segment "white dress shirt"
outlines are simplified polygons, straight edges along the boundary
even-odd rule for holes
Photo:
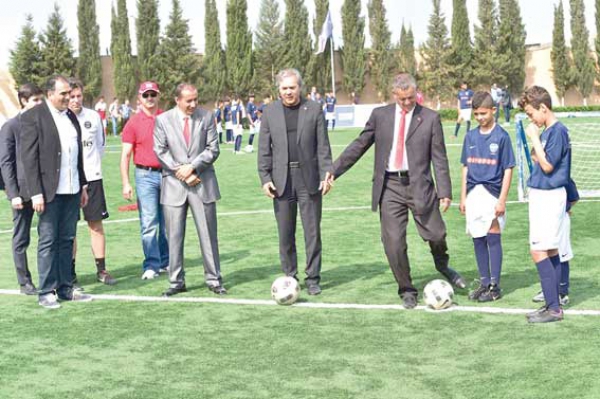
[[[405,115],[404,135],[404,139],[403,158],[402,167],[399,169],[394,168],[394,166],[396,155],[400,125],[402,108],[396,103],[395,110],[394,126],[393,137],[393,145],[391,149],[387,164],[388,166],[386,170],[389,172],[396,172],[400,170],[409,170],[406,147],[406,140],[409,129],[414,111],[414,108],[409,112]]]
[[[68,116],[66,111],[60,111],[53,107],[51,103],[47,101],[48,106],[55,123],[59,136],[61,147],[60,157],[61,157],[59,180],[56,194],[77,194],[80,189],[80,183],[78,171],[78,152],[79,152],[77,131]]]

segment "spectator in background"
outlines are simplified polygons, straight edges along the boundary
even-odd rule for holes
[[[331,93],[326,94],[325,104],[326,112],[325,116],[326,118],[326,127],[329,128],[329,123],[331,120],[331,130],[334,131],[335,127],[336,120],[335,115],[336,98],[333,92],[329,92]]]
[[[107,105],[105,101],[103,96],[101,96],[96,104],[95,103],[94,110],[99,113],[102,123],[104,131],[106,131],[107,123],[107,114],[106,116]]]
[[[503,91],[502,105],[503,107],[505,118],[505,125],[509,125],[510,123],[510,115],[512,107],[512,100],[509,89],[508,85],[506,85]]]
[[[249,139],[248,144],[244,150],[249,153],[253,152],[253,142],[255,134],[257,134],[259,130],[259,124],[257,112],[257,107],[255,103],[254,104],[255,97],[252,92],[249,96],[248,102],[246,105],[246,112],[250,130],[249,135]]]
[[[494,119],[497,124],[499,116],[499,111],[502,104],[503,91],[502,90],[496,83],[494,83],[491,88],[490,92],[491,92],[492,99],[494,103],[494,107],[496,108]]]
[[[219,144],[223,144],[222,135],[223,135],[222,116],[223,100],[219,99],[219,100],[215,102],[214,117],[214,119],[216,127],[216,131],[218,134]]]
[[[123,128],[131,116],[132,112],[132,109],[130,105],[129,99],[126,99],[122,105],[121,106],[120,111],[123,123]]]
[[[422,106],[424,102],[424,96],[422,92],[417,88],[416,95],[416,102],[417,104]]]
[[[353,91],[351,94],[351,101],[353,105],[357,105],[359,102],[359,98],[357,94]]]
[[[109,107],[109,112],[111,119],[111,121],[113,136],[117,137],[118,133],[118,126],[121,114],[120,115],[120,110],[119,103],[118,99],[115,97]]]

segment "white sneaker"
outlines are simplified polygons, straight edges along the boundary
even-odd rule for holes
[[[164,274],[168,273],[168,265],[167,267],[163,267],[159,269],[159,274]]]
[[[73,290],[72,292],[72,296],[70,300],[70,301],[77,302],[91,302],[93,299],[91,295],[89,295],[77,290]]]
[[[569,295],[562,295],[562,293],[559,297],[559,301],[561,306],[565,306],[569,304],[570,300],[568,296]],[[537,295],[532,298],[533,303],[534,302],[545,302],[545,298],[543,293],[541,290]]]
[[[538,303],[545,302],[545,300],[544,295],[542,291],[539,291],[532,299],[533,302]]]
[[[153,270],[151,269],[147,269],[143,274],[141,278],[142,280],[146,280],[153,279],[159,277],[159,274]]]
[[[47,293],[49,294],[41,295],[39,297],[38,304],[43,307],[47,309],[58,309],[62,306],[58,303],[57,296],[53,293]]]
[[[253,147],[252,145],[248,145],[245,147],[245,151],[248,153],[252,153],[253,151]]]

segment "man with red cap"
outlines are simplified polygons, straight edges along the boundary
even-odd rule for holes
[[[165,230],[164,220],[160,204],[160,195],[162,176],[161,165],[153,150],[154,142],[153,134],[156,116],[163,112],[158,106],[160,95],[159,86],[154,82],[148,81],[141,84],[137,94],[140,105],[140,112],[136,113],[129,121],[122,132],[122,153],[120,165],[122,181],[122,194],[125,199],[130,201],[133,197],[129,176],[129,166],[132,153],[135,166],[135,176],[137,203],[141,227],[141,234],[144,256],[142,280],[157,278],[160,271],[166,271],[169,256]]]

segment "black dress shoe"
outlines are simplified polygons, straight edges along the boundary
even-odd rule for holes
[[[167,291],[163,292],[163,296],[168,297],[176,295],[180,293],[187,292],[187,289],[185,285],[184,285],[180,287],[170,287]]]
[[[208,286],[209,290],[218,295],[225,295],[227,294],[227,290],[221,285],[216,285],[218,286]]]
[[[467,283],[465,279],[457,272],[449,267],[448,267],[440,272],[449,282],[457,288],[462,289],[468,288],[467,287]]]
[[[400,294],[400,296],[402,300],[402,306],[406,309],[414,309],[417,305],[417,293],[413,292],[404,292]]]
[[[322,291],[320,286],[319,285],[319,284],[314,283],[307,286],[307,291],[309,295],[319,295]]]
[[[20,286],[20,292],[21,294],[30,295],[37,295],[37,290],[35,286],[30,282],[28,282],[23,285]]]

